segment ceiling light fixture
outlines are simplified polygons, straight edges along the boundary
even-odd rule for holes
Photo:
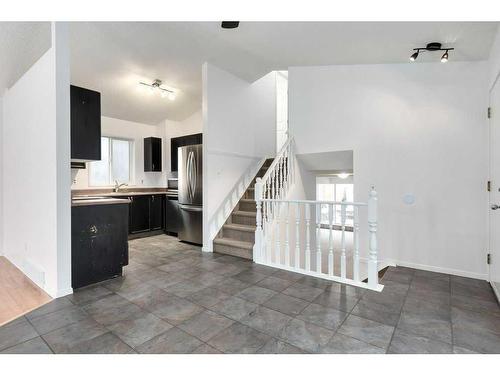
[[[162,81],[158,79],[155,79],[151,84],[144,82],[139,82],[141,86],[142,85],[148,87],[151,94],[155,92],[159,92],[161,97],[163,98],[167,98],[171,100],[175,100],[176,96],[176,92],[173,89],[162,87]]]
[[[238,28],[239,26],[239,21],[222,21],[221,23],[221,27],[225,29],[231,29]]]
[[[341,179],[346,179],[351,175],[348,173],[338,173],[337,176],[338,177]]]
[[[419,55],[420,51],[427,52],[444,51],[446,52],[442,55],[441,62],[443,62],[444,63],[448,61],[448,51],[454,50],[454,48],[442,48],[442,44],[438,42],[431,42],[433,43],[428,43],[426,47],[415,48],[412,50],[416,51],[410,57],[410,61],[415,61]]]
[[[443,55],[441,59],[441,62],[444,63],[448,61],[448,51],[446,51]]]

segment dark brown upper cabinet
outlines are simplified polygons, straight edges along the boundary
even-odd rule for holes
[[[144,172],[162,172],[162,139],[154,137],[144,138]]]
[[[190,135],[173,138],[171,138],[171,171],[174,172],[178,171],[178,148],[184,146],[202,144],[202,133],[198,133]]]
[[[71,132],[71,159],[84,161],[101,160],[101,112],[100,93],[98,92],[75,86],[71,86],[70,90]]]

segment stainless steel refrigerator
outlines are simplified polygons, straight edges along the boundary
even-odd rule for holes
[[[202,144],[178,147],[178,184],[179,198],[178,196],[179,207],[182,219],[182,225],[178,235],[179,239],[185,241],[202,245],[202,148]]]

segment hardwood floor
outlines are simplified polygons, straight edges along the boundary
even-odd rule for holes
[[[37,286],[9,261],[4,257],[0,255],[0,326],[52,300],[52,298]]]

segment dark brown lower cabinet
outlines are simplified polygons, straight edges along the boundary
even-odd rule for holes
[[[156,195],[134,195],[128,197],[131,202],[129,216],[129,233],[134,235],[143,233],[147,236],[147,232],[155,231],[164,229],[164,195],[158,194]]]
[[[131,202],[130,204],[129,219],[129,230],[130,234],[133,234],[150,231],[150,196],[144,195],[137,195],[135,196],[130,196],[129,198]]]
[[[122,267],[128,264],[128,222],[129,206],[128,202],[123,204],[93,205],[72,207],[72,287],[75,289],[112,278],[122,274]]]

